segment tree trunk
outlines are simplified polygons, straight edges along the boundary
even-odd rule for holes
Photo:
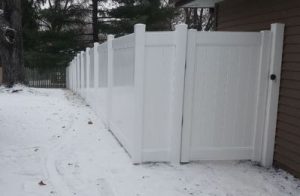
[[[21,4],[21,0],[0,0],[1,4],[0,5],[4,12],[0,17],[1,32],[0,41],[0,61],[3,67],[3,81],[7,86],[11,86],[17,82],[23,83],[25,79],[25,72],[23,56],[23,50],[22,29],[22,25]]]
[[[92,20],[93,36],[93,41],[95,42],[99,42],[99,38],[98,36],[99,32],[98,25],[98,0],[92,0],[92,8],[93,6],[92,13]]]

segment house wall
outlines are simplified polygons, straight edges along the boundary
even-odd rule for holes
[[[285,33],[282,72],[278,113],[274,160],[274,164],[277,166],[287,170],[298,177],[300,176],[300,0],[294,0],[226,0],[217,5],[217,29],[221,31],[256,31],[269,29],[271,23],[279,22],[286,24]]]

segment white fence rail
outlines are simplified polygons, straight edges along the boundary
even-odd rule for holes
[[[274,53],[279,54],[282,47],[283,25],[273,25],[273,31],[247,33],[211,32],[203,33],[192,30],[188,33],[186,25],[177,25],[175,31],[169,32],[145,32],[145,26],[139,23],[132,34],[115,39],[109,35],[107,42],[100,45],[96,42],[93,48],[89,48],[77,55],[67,69],[67,87],[84,98],[105,122],[128,152],[134,163],[157,161],[186,162],[192,160],[200,160],[209,159],[220,160],[249,159],[260,162],[267,166],[271,164],[274,141],[274,119],[277,111],[268,106],[277,107],[278,95],[270,99],[271,94],[279,89],[279,81],[269,82],[270,70],[279,69],[281,58],[274,58]]]

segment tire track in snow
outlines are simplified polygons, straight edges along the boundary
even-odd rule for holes
[[[62,177],[58,172],[56,166],[56,161],[55,156],[58,152],[56,148],[54,151],[50,152],[48,150],[48,156],[46,162],[46,168],[49,176],[49,180],[50,180],[58,195],[65,196],[71,196],[73,195],[69,189],[69,188],[65,182],[64,181]]]
[[[66,196],[73,196],[75,193],[81,196],[86,194],[80,193],[81,191],[76,189],[79,187],[73,187],[70,183],[66,178],[68,176],[61,171],[60,171],[58,163],[59,163],[61,157],[67,153],[71,153],[66,148],[65,144],[71,144],[73,140],[71,136],[73,133],[74,124],[78,116],[76,114],[74,107],[81,107],[86,104],[76,97],[72,95],[71,96],[67,93],[64,93],[64,99],[65,103],[68,107],[63,109],[68,111],[69,114],[66,121],[69,122],[64,127],[61,137],[54,142],[52,141],[49,146],[49,149],[47,150],[46,167],[48,173],[49,179],[56,191],[55,195]],[[87,185],[85,185],[87,189],[94,189],[97,191],[97,195],[104,196],[114,196],[114,192],[112,190],[110,185],[105,179],[101,178],[96,180],[97,187],[90,187]],[[80,176],[80,180],[84,177]]]
[[[69,124],[65,126],[65,129],[63,133],[64,138],[63,136],[60,140],[60,143],[54,143],[52,147],[54,148],[52,148],[47,150],[46,167],[48,173],[49,179],[52,183],[53,186],[56,190],[56,194],[63,196],[73,196],[74,194],[70,189],[63,177],[63,174],[60,174],[57,167],[57,161],[56,159],[58,154],[60,154],[63,150],[63,144],[69,143],[71,139],[71,137],[66,135],[71,132],[72,126],[73,125],[75,116],[74,116],[73,112],[70,112],[71,115],[68,116],[69,120],[68,119]],[[69,105],[69,107],[72,107],[70,103],[66,97],[66,95],[64,92],[63,96],[66,101],[65,105]]]

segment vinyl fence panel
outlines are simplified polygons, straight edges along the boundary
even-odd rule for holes
[[[185,60],[185,49],[186,45],[187,29],[186,25],[181,25],[177,26],[175,31],[167,32],[145,32],[145,25],[136,25],[134,33],[129,35],[114,39],[111,35],[106,43],[100,44],[95,44],[93,48],[80,53],[70,65],[76,73],[73,76],[77,87],[73,89],[87,101],[87,102],[107,124],[109,128],[116,136],[125,148],[131,157],[134,163],[138,163],[150,161],[180,161],[181,124],[183,97],[183,88]]]

